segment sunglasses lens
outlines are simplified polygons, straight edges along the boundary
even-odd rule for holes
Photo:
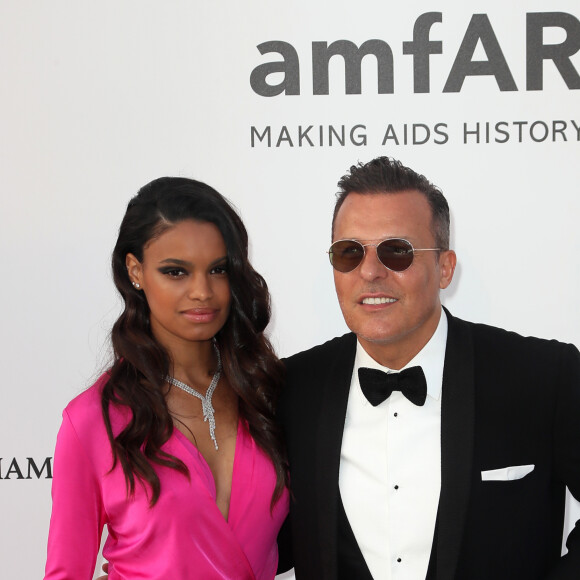
[[[409,268],[413,261],[414,256],[413,247],[407,240],[399,239],[389,239],[380,243],[377,247],[377,256],[384,266],[393,271],[400,272]]]
[[[332,265],[338,272],[346,273],[355,269],[361,262],[364,256],[364,248],[360,243],[350,240],[342,240],[332,244],[329,251],[329,257]]]

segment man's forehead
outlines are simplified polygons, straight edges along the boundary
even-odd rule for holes
[[[386,239],[399,238],[405,239],[413,244],[424,243],[423,236],[432,234],[432,212],[429,204],[423,193],[413,190],[389,193],[350,194],[345,200],[338,212],[335,220],[332,239],[336,241],[340,239],[352,239],[364,244],[370,244],[377,243]]]
[[[362,221],[374,225],[382,223],[389,224],[393,219],[402,220],[414,220],[421,217],[430,219],[432,213],[430,205],[426,197],[419,192],[410,191],[399,194],[350,194],[339,208],[336,215],[335,224],[342,222]]]
[[[421,199],[427,201],[426,195],[420,191],[415,189],[403,189],[405,190],[391,191],[381,191],[351,192],[343,199],[343,205],[356,203],[377,201],[381,202],[394,200],[398,201],[402,199],[420,202]]]
[[[360,193],[354,192],[345,197],[336,214],[335,221],[347,219],[358,212],[371,212],[370,217],[379,218],[383,215],[388,220],[390,212],[426,212],[431,214],[431,208],[427,197],[422,193],[416,190],[405,190],[398,192],[378,192]],[[384,209],[381,212],[379,208]]]
[[[404,235],[400,235],[394,236],[389,234],[381,237],[369,239],[370,238],[354,237],[343,238],[335,241],[343,241],[350,240],[355,241],[363,245],[376,245],[384,241],[393,240],[402,240],[410,241],[409,236]]]

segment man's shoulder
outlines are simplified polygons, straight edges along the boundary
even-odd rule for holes
[[[483,348],[491,350],[498,350],[511,354],[518,353],[530,357],[539,356],[543,358],[547,356],[560,356],[562,352],[577,352],[576,346],[553,339],[548,339],[532,336],[525,336],[514,331],[487,324],[467,321],[453,316],[448,313],[450,337],[459,332],[472,336],[475,349]]]
[[[283,359],[287,369],[291,369],[319,363],[324,360],[338,356],[342,352],[347,352],[351,349],[355,348],[356,344],[356,337],[351,331],[341,336],[329,340],[323,343],[310,348]]]
[[[281,417],[283,421],[290,422],[296,417],[300,417],[305,421],[307,415],[317,414],[317,405],[321,404],[322,396],[330,380],[332,385],[336,388],[336,381],[350,381],[356,350],[356,336],[352,333],[347,333],[282,360],[286,368],[286,382],[280,400]],[[304,409],[304,401],[308,401],[308,410]],[[301,409],[297,415],[297,409]]]

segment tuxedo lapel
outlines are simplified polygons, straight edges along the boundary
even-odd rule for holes
[[[328,578],[337,578],[337,514],[339,502],[338,491],[340,457],[343,433],[350,386],[356,351],[356,336],[350,333],[340,340],[326,363],[328,371],[324,383],[317,386],[321,391],[321,399],[319,423],[316,439],[316,479],[318,523],[324,543],[321,547],[322,570],[329,571]]]
[[[475,400],[473,340],[471,330],[467,324],[454,318],[446,311],[449,323],[443,377],[441,429],[441,490],[438,513],[436,557],[437,580],[451,580],[455,577],[464,529],[470,491],[474,445],[474,416]]]

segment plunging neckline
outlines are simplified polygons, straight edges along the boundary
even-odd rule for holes
[[[191,441],[175,426],[172,432],[181,443],[193,457],[199,459],[204,472],[205,477],[210,487],[208,490],[216,508],[227,523],[229,523],[231,519],[233,501],[236,470],[238,459],[238,451],[240,447],[240,439],[243,427],[241,418],[238,418],[238,422],[236,434],[230,491],[229,498],[229,506],[227,519],[223,514],[217,505],[217,487],[213,473],[206,459],[196,445]]]

